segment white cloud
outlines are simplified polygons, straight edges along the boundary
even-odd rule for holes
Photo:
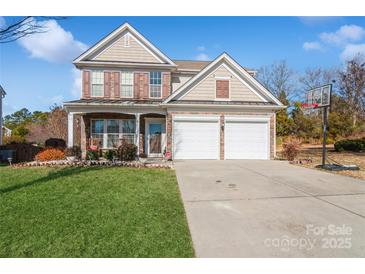
[[[342,52],[340,56],[343,61],[347,61],[350,60],[358,55],[365,55],[365,44],[347,44]]]
[[[342,45],[349,42],[355,42],[361,40],[364,36],[365,38],[365,29],[359,26],[355,25],[343,25],[335,32],[324,32],[319,35],[320,39],[324,42],[331,44],[338,45]]]
[[[322,48],[321,44],[319,42],[315,42],[315,41],[313,42],[305,42],[303,45],[303,49],[307,51],[314,50],[321,50]]]
[[[75,40],[71,32],[65,30],[54,20],[47,20],[38,23],[42,24],[48,30],[43,33],[39,33],[27,36],[20,39],[19,40],[20,45],[24,47],[31,55],[31,57],[36,58],[42,59],[50,62],[61,63],[69,63],[81,53],[87,49],[86,45],[79,41]]]
[[[203,53],[198,54],[195,58],[196,60],[203,61],[208,61],[210,59],[208,55],[209,54]]]
[[[4,17],[2,16],[0,16],[0,29],[5,27],[6,25],[6,21]]]
[[[328,22],[332,22],[341,19],[341,17],[333,16],[299,16],[300,21],[304,24],[307,25],[311,26],[328,23]]]
[[[81,89],[82,83],[81,73],[80,70],[76,69],[77,68],[72,68],[72,77],[73,81],[71,89],[71,95],[75,98],[80,98]]]
[[[197,49],[199,51],[205,51],[206,49],[206,47],[204,46],[198,46]]]

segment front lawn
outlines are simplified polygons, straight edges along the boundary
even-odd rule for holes
[[[193,257],[194,253],[183,207],[178,188],[174,171],[170,170],[92,167],[88,168],[30,168],[14,169],[7,167],[0,167],[0,257]]]

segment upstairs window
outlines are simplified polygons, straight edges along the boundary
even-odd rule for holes
[[[219,99],[229,99],[229,80],[216,80],[216,98]]]
[[[91,78],[91,96],[94,97],[102,97],[104,94],[104,75],[103,71],[92,71]]]
[[[157,72],[153,71],[155,72],[150,72],[150,97],[153,98],[161,98],[162,96],[162,89],[161,72]]]
[[[134,76],[133,72],[121,72],[121,82],[120,80],[121,86],[121,97],[125,97],[129,98],[133,97],[133,82]]]

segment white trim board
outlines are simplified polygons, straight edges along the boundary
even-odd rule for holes
[[[166,135],[166,119],[164,118],[159,118],[145,117],[145,141],[144,139],[145,147],[145,155],[146,153],[148,157],[162,157],[165,149],[166,149],[167,140]],[[152,123],[157,123],[161,124],[161,153],[159,154],[150,154],[149,148],[150,150],[149,144],[150,138],[149,125]]]

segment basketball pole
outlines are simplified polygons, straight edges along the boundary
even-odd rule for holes
[[[327,106],[323,108],[323,140],[322,157],[322,167],[324,167],[326,163],[326,148],[327,130],[327,111],[328,107]]]

